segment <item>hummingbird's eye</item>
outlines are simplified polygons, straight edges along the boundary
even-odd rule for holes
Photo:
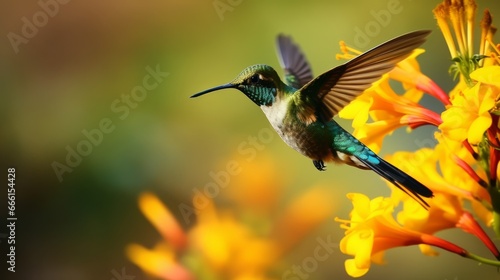
[[[257,74],[255,74],[250,77],[250,82],[252,83],[256,83],[260,80],[260,76]]]

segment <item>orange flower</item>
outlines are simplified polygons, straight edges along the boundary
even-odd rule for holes
[[[141,268],[146,272],[161,279],[170,279],[189,280],[194,279],[190,272],[176,260],[175,252],[172,248],[165,244],[161,243],[151,250],[140,245],[134,244],[129,245],[126,250],[128,256],[130,260]]]
[[[442,113],[443,122],[439,127],[445,136],[458,142],[463,142],[466,138],[470,144],[477,145],[483,138],[485,131],[492,125],[492,119],[490,111],[494,108],[496,101],[499,97],[499,90],[500,82],[492,80],[500,75],[500,65],[481,68],[470,74],[471,78],[478,81],[473,87],[465,89],[455,94],[451,100],[452,104],[447,110]]]
[[[410,56],[397,64],[395,68],[376,82],[362,94],[345,107],[339,113],[339,117],[347,119],[353,119],[352,125],[354,129],[354,135],[377,153],[380,149],[384,138],[398,128],[406,126],[412,129],[428,124],[436,126],[440,125],[442,121],[440,116],[434,112],[418,104],[424,92],[438,99],[445,105],[449,105],[450,101],[446,93],[433,81],[421,72],[416,57],[423,53],[424,49],[416,49]],[[337,59],[351,59],[362,52],[349,47],[342,41],[340,45],[342,53],[337,55]],[[404,94],[397,94],[390,83],[391,80],[400,82],[405,90]],[[374,122],[368,122],[370,117]]]
[[[416,103],[421,97],[421,92],[415,89],[410,89],[402,96],[395,93],[390,85],[389,81],[385,75],[382,79],[376,82],[359,97],[352,102],[339,112],[340,118],[353,119],[354,135],[376,152],[380,150],[384,137],[391,134],[396,129],[406,125],[412,128],[427,124],[438,126],[441,122],[440,116]],[[367,123],[369,115],[373,120],[373,122]]]
[[[332,208],[331,197],[325,188],[313,187],[292,200],[290,204],[275,214],[269,210],[278,210],[276,206],[277,200],[270,191],[265,198],[265,207],[258,206],[258,197],[254,196],[251,203],[243,204],[241,209],[237,207],[230,209],[217,209],[213,201],[201,192],[197,192],[192,201],[204,201],[203,208],[196,211],[197,219],[196,223],[186,234],[167,207],[154,195],[147,192],[139,196],[139,207],[146,217],[162,235],[164,240],[151,250],[135,243],[130,245],[126,249],[129,259],[150,275],[163,279],[213,279],[270,279],[266,276],[278,262],[278,260],[298,243],[312,230],[326,219],[331,214]],[[232,183],[239,186],[227,186],[227,189],[238,188],[249,191],[250,184],[267,183],[266,180],[245,180],[245,173],[260,173],[252,168],[267,168],[274,166],[270,160],[261,165],[241,164],[242,172]],[[222,194],[234,199],[238,202],[241,197],[231,192]],[[269,174],[275,174],[272,167]]]
[[[167,241],[177,250],[181,250],[185,248],[187,244],[187,236],[175,218],[166,206],[154,195],[151,193],[147,192],[141,194],[139,198],[139,207],[145,216],[153,225],[162,236]]]
[[[458,227],[469,233],[473,234],[481,240],[497,258],[499,252],[491,240],[468,211],[463,210],[462,200],[466,199],[471,201],[475,211],[487,224],[491,224],[493,218],[492,214],[485,205],[490,203],[488,193],[476,180],[463,170],[461,165],[465,165],[470,168],[465,160],[460,159],[457,155],[466,154],[458,152],[458,149],[454,148],[457,153],[450,156],[450,150],[441,141],[434,150],[428,149],[422,149],[414,153],[402,152],[397,153],[388,160],[399,166],[411,176],[424,183],[434,191],[434,197],[428,201],[430,208],[426,210],[413,200],[403,196],[397,191],[393,192],[393,197],[404,202],[403,210],[398,213],[397,217],[399,222],[406,228],[429,234],[433,234],[441,230]],[[421,245],[422,252],[436,254],[429,246]],[[470,172],[478,176],[471,168]],[[436,171],[438,165],[441,172]],[[456,164],[459,159],[461,164]],[[461,149],[466,152],[466,148]]]
[[[346,235],[341,241],[340,246],[341,250],[344,254],[353,255],[354,259],[345,260],[345,268],[348,274],[353,277],[360,277],[367,273],[370,267],[372,261],[376,263],[383,263],[383,254],[385,250],[397,247],[424,244],[435,246],[451,252],[464,256],[468,253],[461,248],[449,242],[434,236],[409,229],[403,227],[395,221],[392,215],[394,208],[394,202],[392,199],[379,197],[372,200],[362,194],[357,194],[351,193],[347,195],[353,204],[353,208],[350,221],[341,220],[337,218],[335,220],[343,223],[342,227],[346,230]]]
[[[433,149],[427,148],[423,148],[414,152],[399,152],[387,157],[387,160],[397,166],[402,170],[433,190],[439,197],[427,201],[434,205],[436,209],[443,207],[453,206],[454,210],[449,210],[455,212],[459,216],[461,212],[457,209],[462,207],[462,201],[465,199],[471,202],[475,211],[483,221],[488,221],[487,224],[491,223],[492,217],[491,211],[487,210],[486,205],[490,203],[490,198],[488,193],[480,183],[467,174],[457,162],[455,158],[463,159],[465,164],[474,162],[466,148],[459,144],[454,142],[448,142],[438,134],[435,134],[440,143]],[[393,197],[403,200],[405,204],[412,204],[412,201],[408,200],[397,191],[393,191]],[[419,211],[421,215],[430,215],[431,211],[420,212],[419,206],[415,204],[412,207]],[[443,229],[451,223],[443,223]],[[443,221],[439,218],[436,224]]]
[[[399,82],[402,84],[405,90],[414,89],[418,90],[419,94],[417,99],[411,99],[415,102],[418,102],[421,97],[423,92],[427,93],[437,99],[445,105],[450,104],[448,96],[434,81],[420,71],[420,67],[416,58],[426,51],[423,49],[415,49],[409,56],[397,64],[395,68],[388,73],[385,78]],[[337,54],[336,59],[351,59],[362,53],[354,48],[349,47],[341,40],[340,47],[343,54]]]
[[[448,96],[430,79],[421,73],[415,57],[422,52],[418,50],[408,59],[398,64],[396,68],[386,75],[339,113],[341,117],[353,119],[354,134],[378,152],[385,136],[402,125],[413,128],[426,124],[436,125],[440,131],[434,134],[438,144],[431,148],[422,148],[414,152],[397,152],[387,160],[431,189],[435,196],[428,200],[429,210],[425,209],[400,191],[393,191],[391,198],[377,198],[370,201],[366,196],[358,194],[348,194],[354,205],[350,221],[340,220],[347,233],[341,243],[342,252],[354,256],[353,260],[347,260],[345,264],[348,274],[354,277],[362,276],[367,272],[372,262],[380,262],[384,250],[400,246],[418,245],[424,254],[437,255],[431,247],[438,247],[485,264],[500,266],[500,262],[476,256],[455,245],[433,236],[438,232],[445,229],[458,228],[479,238],[499,261],[500,253],[493,242],[466,207],[470,205],[475,215],[488,226],[492,226],[500,237],[500,215],[498,211],[500,203],[500,166],[500,69],[499,48],[491,41],[495,29],[491,24],[491,16],[487,10],[481,23],[481,37],[479,54],[475,54],[473,47],[475,11],[477,7],[474,0],[463,1],[447,0],[437,6],[434,13],[449,49],[453,60],[452,70],[460,80]],[[423,92],[427,92],[442,102],[446,108],[440,116],[418,104]],[[401,82],[405,91],[404,95],[397,95],[389,83],[389,78]],[[342,58],[351,58],[356,51],[344,45]],[[392,217],[394,206],[403,201],[403,207],[397,214],[397,221]]]
[[[278,256],[278,249],[276,244],[271,240],[257,237],[248,226],[241,222],[230,212],[217,211],[211,200],[210,205],[198,214],[198,222],[194,228],[190,231],[190,237],[192,241],[192,249],[201,253],[202,262],[216,271],[223,272],[231,271],[233,276],[244,275],[253,271],[264,271],[274,263]]]
[[[472,72],[482,65],[490,65],[495,62],[498,63],[498,59],[496,55],[489,50],[491,46],[494,51],[498,51],[492,42],[492,37],[496,29],[492,25],[492,19],[488,10],[485,11],[483,19],[481,21],[481,36],[479,49],[479,53],[475,54],[473,43],[474,33],[474,22],[477,4],[473,1],[449,1],[444,1],[433,10],[435,17],[450,51],[451,57],[454,62],[450,70],[454,71],[455,76],[460,75],[460,79],[464,81],[469,87],[473,85],[470,75]],[[452,35],[450,25],[452,28],[455,36]],[[464,28],[464,23],[467,23],[467,29]],[[455,45],[456,41],[458,48]]]
[[[427,93],[436,98],[445,105],[449,105],[450,103],[448,95],[431,79],[420,71],[420,67],[416,59],[417,56],[425,52],[423,49],[416,49],[409,57],[397,64],[397,66],[393,70],[389,72],[389,79],[391,79],[402,83],[404,88],[408,90],[413,88]],[[418,102],[420,100],[413,100],[414,102]]]
[[[167,243],[161,243],[152,250],[147,249],[140,245],[134,244],[129,245],[126,250],[129,259],[148,273],[162,279],[176,279],[183,280],[194,279],[188,270],[178,261],[177,256],[178,252],[185,249],[187,242],[187,238],[184,232],[171,213],[159,199],[154,195],[150,193],[142,193],[139,198],[139,207],[146,217],[162,235]]]

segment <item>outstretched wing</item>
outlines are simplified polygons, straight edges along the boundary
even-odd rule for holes
[[[322,74],[302,87],[294,96],[295,102],[300,102],[301,106],[297,116],[303,121],[307,123],[313,122],[318,117],[325,121],[329,120],[384,74],[388,72],[394,68],[396,64],[411,54],[412,51],[423,43],[431,31],[427,30],[421,30],[402,35],[377,46],[345,63]]]
[[[297,89],[300,88],[313,79],[312,71],[308,62],[298,46],[292,41],[291,37],[279,34],[276,41],[277,45],[277,53],[280,64],[283,69],[285,73],[285,79],[287,84]]]

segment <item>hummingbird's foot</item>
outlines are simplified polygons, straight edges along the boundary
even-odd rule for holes
[[[313,163],[316,168],[320,171],[324,171],[326,170],[325,168],[326,166],[322,160],[313,160]]]

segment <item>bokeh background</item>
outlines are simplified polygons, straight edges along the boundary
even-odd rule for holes
[[[274,134],[252,147],[251,139],[269,131],[270,126],[260,110],[236,90],[227,90],[191,100],[189,96],[204,89],[230,81],[246,66],[263,62],[279,69],[274,42],[277,33],[291,34],[307,56],[316,75],[340,63],[335,59],[340,39],[359,49],[365,50],[395,36],[415,29],[430,29],[434,31],[424,46],[426,53],[420,56],[422,70],[446,90],[451,89],[453,82],[447,71],[450,64],[446,46],[430,11],[439,1],[384,0],[378,1],[227,1],[175,1],[171,0],[119,1],[72,0],[58,6],[58,11],[27,40],[14,48],[7,35],[12,32],[21,35],[25,17],[31,21],[42,8],[38,2],[22,0],[0,2],[0,132],[1,164],[4,175],[8,167],[16,167],[16,214],[18,218],[16,233],[17,272],[6,274],[6,262],[2,261],[0,275],[7,275],[11,279],[117,279],[113,271],[123,271],[137,279],[150,279],[126,257],[125,247],[132,242],[152,246],[162,238],[138,210],[137,199],[142,191],[154,192],[178,218],[184,229],[189,230],[197,221],[183,219],[179,205],[191,205],[192,195],[214,180],[209,173],[222,171],[230,160],[243,161],[241,149],[253,147],[251,161],[213,198],[217,207],[236,212],[246,200],[237,198],[239,184],[245,186],[251,199],[244,211],[260,211],[259,198],[278,214],[286,205],[312,188],[322,187],[332,209],[328,216],[289,250],[272,271],[272,278],[282,279],[284,272],[311,255],[318,238],[329,236],[338,241],[344,235],[334,217],[347,218],[352,205],[344,195],[349,192],[363,192],[372,197],[391,193],[385,183],[374,174],[344,166],[328,165],[328,172],[318,172],[310,161],[289,148]],[[386,266],[374,265],[364,279],[500,279],[498,271],[446,253],[434,258],[423,256],[415,246],[388,251]],[[68,152],[87,139],[82,130],[95,131],[103,119],[109,119],[115,129],[102,137],[70,172],[64,172],[60,181],[54,170],[55,162],[65,165]],[[410,134],[399,130],[383,144],[382,156],[398,150],[414,150],[425,145],[433,145],[432,129],[422,128]],[[122,98],[143,82],[148,67],[170,73],[140,101],[128,106],[129,114],[111,109],[114,102],[123,106]],[[342,266],[346,257],[338,249],[308,275],[309,279],[349,279]],[[373,15],[389,6],[395,4],[399,11],[362,41],[355,35],[377,20]],[[477,240],[456,230],[438,234],[482,255],[489,254]],[[500,4],[496,1],[479,1],[479,14],[488,6],[494,17],[500,15]],[[6,255],[6,227],[0,227],[1,259]],[[1,224],[6,223],[6,191],[1,197]],[[430,98],[425,98],[426,105],[438,111],[443,109]],[[350,130],[350,122],[340,120],[343,127]],[[267,222],[273,224],[272,214]]]

